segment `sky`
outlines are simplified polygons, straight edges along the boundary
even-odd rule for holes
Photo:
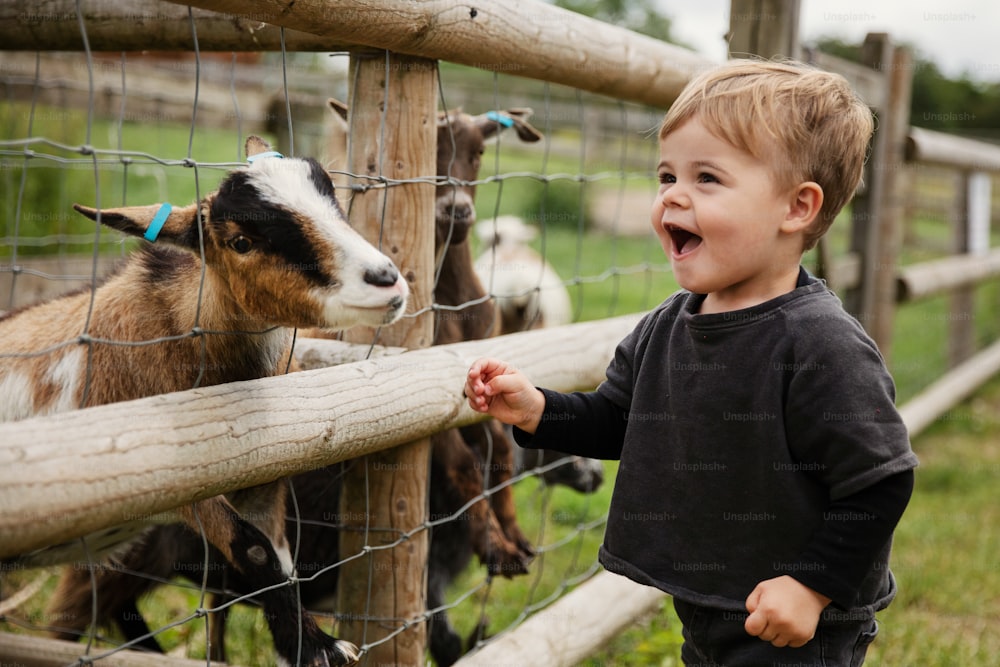
[[[1000,82],[1000,2],[994,0],[812,0],[801,0],[800,40],[807,44],[821,37],[838,37],[845,41],[860,43],[868,32],[888,32],[894,41],[914,45],[919,55],[934,61],[945,75],[952,77],[968,74],[972,79],[985,82]],[[721,60],[727,56],[723,36],[728,29],[730,0],[657,0],[661,8],[673,20],[674,36],[710,58]]]

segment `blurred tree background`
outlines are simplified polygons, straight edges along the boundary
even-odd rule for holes
[[[910,124],[914,126],[986,140],[1000,141],[1000,83],[976,81],[967,75],[951,79],[941,71],[937,64],[923,55],[918,46],[910,45],[913,56],[913,85]],[[818,40],[816,46],[821,51],[860,63],[861,44],[846,43],[838,39],[827,38]]]
[[[909,45],[913,54],[913,94],[911,108],[911,125],[983,139],[1000,141],[1000,82],[983,82],[966,75],[951,79],[915,45]],[[672,35],[672,19],[661,11],[654,0],[552,0],[557,6],[669,42],[687,47]],[[861,45],[848,43],[836,38],[820,38],[814,46],[818,50],[855,62],[860,62]]]

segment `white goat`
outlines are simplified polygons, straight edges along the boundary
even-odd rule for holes
[[[548,262],[527,244],[536,237],[537,231],[515,216],[500,216],[495,219],[482,221],[476,225],[476,232],[485,249],[476,261],[475,268],[481,282],[496,299],[502,314],[501,332],[505,334],[530,329],[568,324],[572,319],[572,308],[570,298],[562,280]]]
[[[293,327],[345,328],[356,325],[378,326],[394,322],[405,310],[409,289],[394,264],[347,225],[326,171],[313,159],[283,159],[256,136],[245,144],[250,165],[229,172],[217,191],[184,208],[155,205],[98,210],[76,205],[77,211],[108,226],[154,242],[133,255],[123,268],[94,292],[85,291],[7,314],[0,322],[0,420],[8,421],[190,388],[284,373],[290,359]],[[198,532],[203,525],[206,538],[238,572],[262,588],[285,582],[294,571],[285,528],[285,480],[205,500],[179,510],[175,517]],[[257,597],[264,606],[278,653],[284,662],[311,665],[354,664],[359,652],[352,644],[326,636],[298,604],[294,589],[279,585]],[[121,553],[149,525],[138,523],[88,536],[87,543],[93,554]],[[53,604],[55,609],[74,597],[91,594],[89,568],[65,568]],[[32,566],[83,559],[79,539],[22,556],[17,563]],[[87,627],[90,620],[56,613],[68,639]]]

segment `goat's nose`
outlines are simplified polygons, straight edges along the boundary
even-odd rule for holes
[[[399,274],[397,268],[390,264],[377,269],[367,269],[364,274],[364,281],[368,284],[379,287],[391,287],[395,285],[399,278]]]
[[[453,218],[456,223],[466,223],[472,215],[472,208],[469,204],[463,203],[459,204],[455,204],[448,208],[448,212],[451,218]]]

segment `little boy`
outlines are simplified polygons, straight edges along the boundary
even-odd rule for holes
[[[648,314],[619,346],[596,392],[566,394],[535,388],[521,372],[494,358],[478,360],[469,370],[465,393],[472,408],[514,425],[520,443],[621,462],[599,559],[607,569],[671,594],[683,628],[682,657],[686,665],[860,665],[878,628],[873,615],[895,597],[895,583],[888,564],[892,533],[911,495],[916,460],[894,401],[894,386],[877,348],[830,290],[800,267],[803,252],[814,246],[858,187],[873,125],[871,113],[841,77],[791,62],[732,61],[694,78],[669,110],[660,129],[659,190],[652,205],[651,222],[682,289]]]

